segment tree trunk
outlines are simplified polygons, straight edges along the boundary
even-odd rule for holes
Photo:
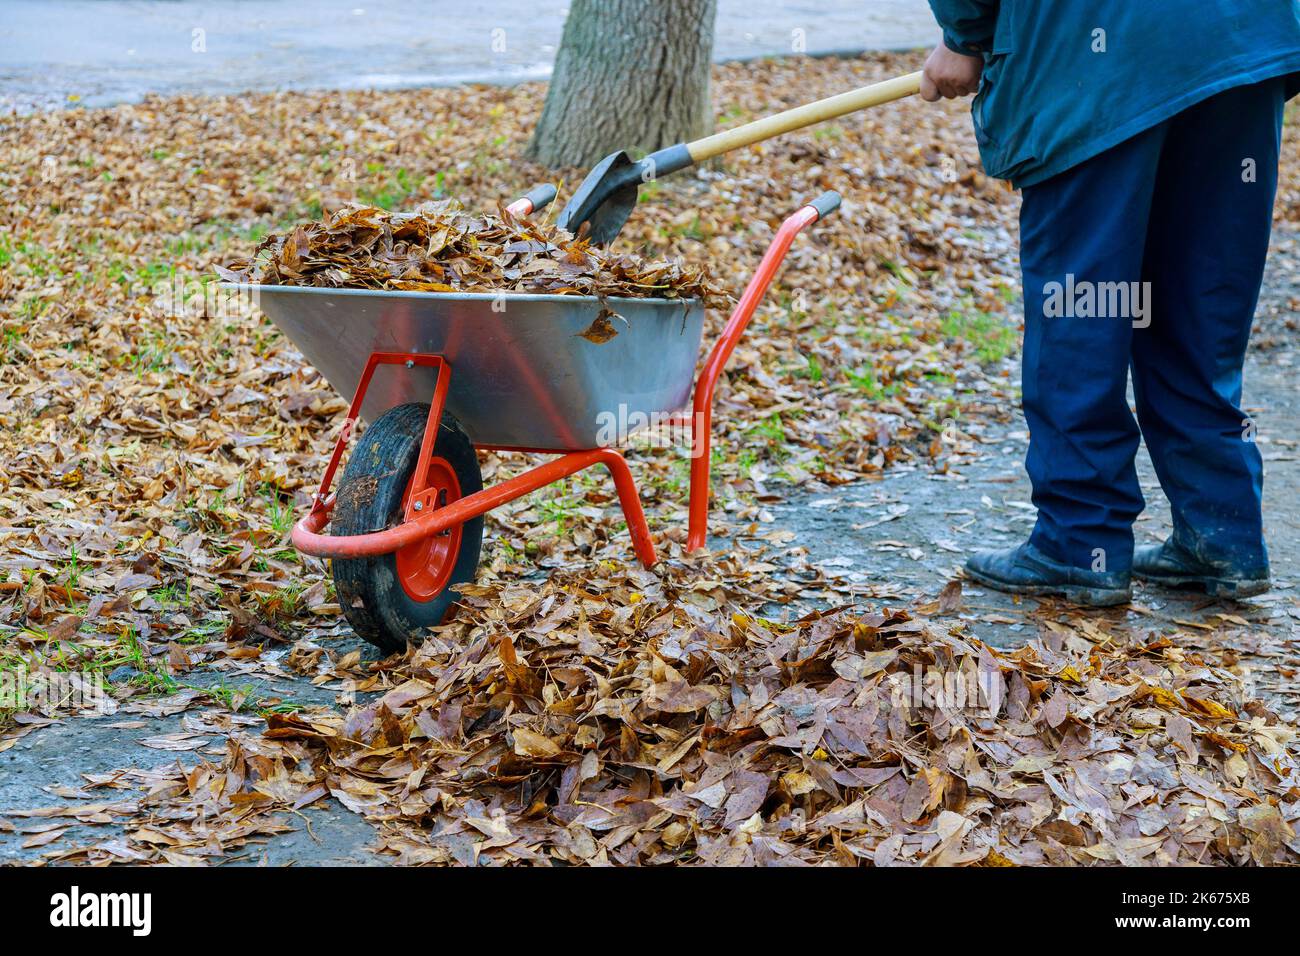
[[[572,0],[542,115],[528,149],[527,156],[550,167],[589,166],[618,149],[649,151],[709,134],[713,128],[709,84],[716,0]]]

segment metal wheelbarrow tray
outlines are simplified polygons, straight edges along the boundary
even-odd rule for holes
[[[384,650],[398,651],[441,622],[456,601],[455,585],[473,580],[480,556],[485,512],[599,463],[610,471],[637,557],[648,569],[658,560],[633,477],[617,445],[638,425],[657,423],[689,435],[690,471],[688,551],[706,546],[712,402],[716,382],[799,230],[839,207],[839,195],[828,191],[783,221],[691,388],[705,312],[696,300],[600,298],[555,295],[457,294],[264,286],[243,287],[335,388],[354,397],[309,513],[293,529],[292,542],[303,553],[330,559],[339,602],[356,633]],[[477,449],[551,452],[559,456],[495,486],[483,488]],[[553,187],[540,187],[508,208],[524,216],[554,198]],[[348,444],[353,444],[337,494],[329,493]],[[361,416],[370,423],[359,439],[351,441]]]
[[[340,394],[355,394],[371,353],[437,354],[459,372],[452,379],[445,406],[476,446],[578,451],[597,447],[602,425],[623,409],[625,420],[675,411],[687,404],[701,341],[705,309],[697,300],[599,298],[582,296],[473,293],[460,294],[281,286],[245,286],[272,320]],[[435,370],[419,368],[408,371],[385,369],[376,373],[359,412],[370,423],[395,405],[428,401],[437,378]],[[602,342],[583,336],[602,316],[616,334]]]

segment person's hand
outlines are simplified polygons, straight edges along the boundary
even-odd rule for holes
[[[977,93],[983,65],[983,57],[979,55],[969,56],[953,52],[941,41],[931,53],[924,64],[920,90],[921,97],[928,102],[935,102],[942,98],[955,98]]]

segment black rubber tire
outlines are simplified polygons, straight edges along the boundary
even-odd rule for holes
[[[369,427],[355,445],[345,467],[333,512],[330,531],[336,535],[354,535],[384,530],[401,523],[403,495],[414,471],[429,413],[429,405],[414,403],[391,408]],[[425,603],[411,598],[398,579],[395,554],[368,558],[333,559],[332,572],[339,604],[357,634],[385,652],[397,653],[424,636],[426,628],[441,623],[458,596],[449,586]],[[462,498],[482,489],[481,471],[473,445],[453,417],[444,412],[434,447],[435,456],[446,459],[456,474]],[[479,517],[462,525],[461,542],[448,585],[474,580],[481,551],[484,518]]]

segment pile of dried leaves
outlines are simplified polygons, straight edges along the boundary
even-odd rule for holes
[[[671,261],[647,262],[638,256],[601,250],[557,227],[514,217],[505,207],[499,207],[499,215],[467,213],[457,201],[448,199],[423,203],[410,212],[394,212],[351,204],[318,222],[300,224],[287,234],[266,237],[251,257],[217,270],[223,278],[240,283],[404,290],[434,292],[501,292],[641,298],[697,298],[716,305],[724,300],[721,290],[710,284],[706,270]]]
[[[960,600],[959,589],[914,617],[901,610],[827,612],[782,627],[741,611],[743,597],[711,574],[720,567],[678,565],[659,574],[555,574],[542,589],[520,583],[469,587],[466,612],[417,650],[346,677],[349,690],[372,699],[350,709],[271,714],[261,736],[234,731],[219,759],[181,767],[86,778],[91,800],[98,788],[147,791],[115,812],[130,819],[123,840],[57,854],[55,861],[195,861],[222,854],[290,819],[281,815],[331,797],[377,825],[382,852],[403,863],[831,864],[944,865],[1279,863],[1295,860],[1300,770],[1291,747],[1297,731],[1259,703],[1240,700],[1236,678],[1209,658],[1183,652],[1168,640],[1128,640],[1104,627],[1047,634],[1016,651],[998,651],[945,626],[939,618]],[[339,678],[346,663],[303,641],[287,660],[304,674]]]

